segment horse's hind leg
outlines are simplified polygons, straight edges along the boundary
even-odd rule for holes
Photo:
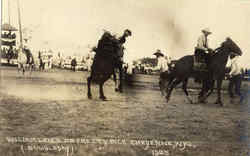
[[[91,88],[91,83],[92,77],[91,76],[87,78],[88,91],[87,95],[89,99],[92,99]]]
[[[109,79],[111,75],[103,75],[102,79],[99,83],[99,91],[100,99],[103,99],[101,100],[106,101],[107,98],[104,96],[103,86],[105,82]]]
[[[183,85],[182,88],[184,92],[185,93],[188,100],[191,104],[193,103],[188,93],[187,89],[188,79],[186,79],[183,81]]]

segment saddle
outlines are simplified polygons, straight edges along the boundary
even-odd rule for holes
[[[194,57],[193,60],[194,58],[193,69],[193,70],[198,71],[208,71],[207,66],[207,64],[204,58],[201,58],[195,55],[192,57]]]
[[[192,57],[194,57],[193,59],[194,61],[193,66],[193,70],[198,71],[205,71],[209,70],[207,68],[207,61],[209,54],[208,54],[204,51],[200,49],[196,49],[195,47],[195,55]]]

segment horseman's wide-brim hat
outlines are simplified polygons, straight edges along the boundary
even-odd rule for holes
[[[201,30],[203,31],[201,32],[205,33],[212,34],[212,33],[209,28],[206,28]]]
[[[158,49],[153,55],[157,56],[161,56],[164,57],[164,54]]]

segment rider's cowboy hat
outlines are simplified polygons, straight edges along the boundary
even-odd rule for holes
[[[132,34],[132,32],[128,29],[124,30],[124,33],[128,34],[130,37]]]
[[[163,57],[165,55],[158,49],[157,50],[153,55],[158,56],[156,57],[161,56]]]
[[[206,28],[201,30],[203,31],[201,32],[211,34],[212,33],[209,28]]]

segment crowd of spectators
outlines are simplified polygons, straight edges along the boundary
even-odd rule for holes
[[[17,59],[18,55],[17,49],[15,48],[10,48],[12,47],[6,48],[7,47],[2,47],[1,50],[1,56],[2,58]]]
[[[1,38],[6,39],[16,39],[16,34],[11,32],[12,31],[7,32],[9,33],[5,32],[1,34]]]

